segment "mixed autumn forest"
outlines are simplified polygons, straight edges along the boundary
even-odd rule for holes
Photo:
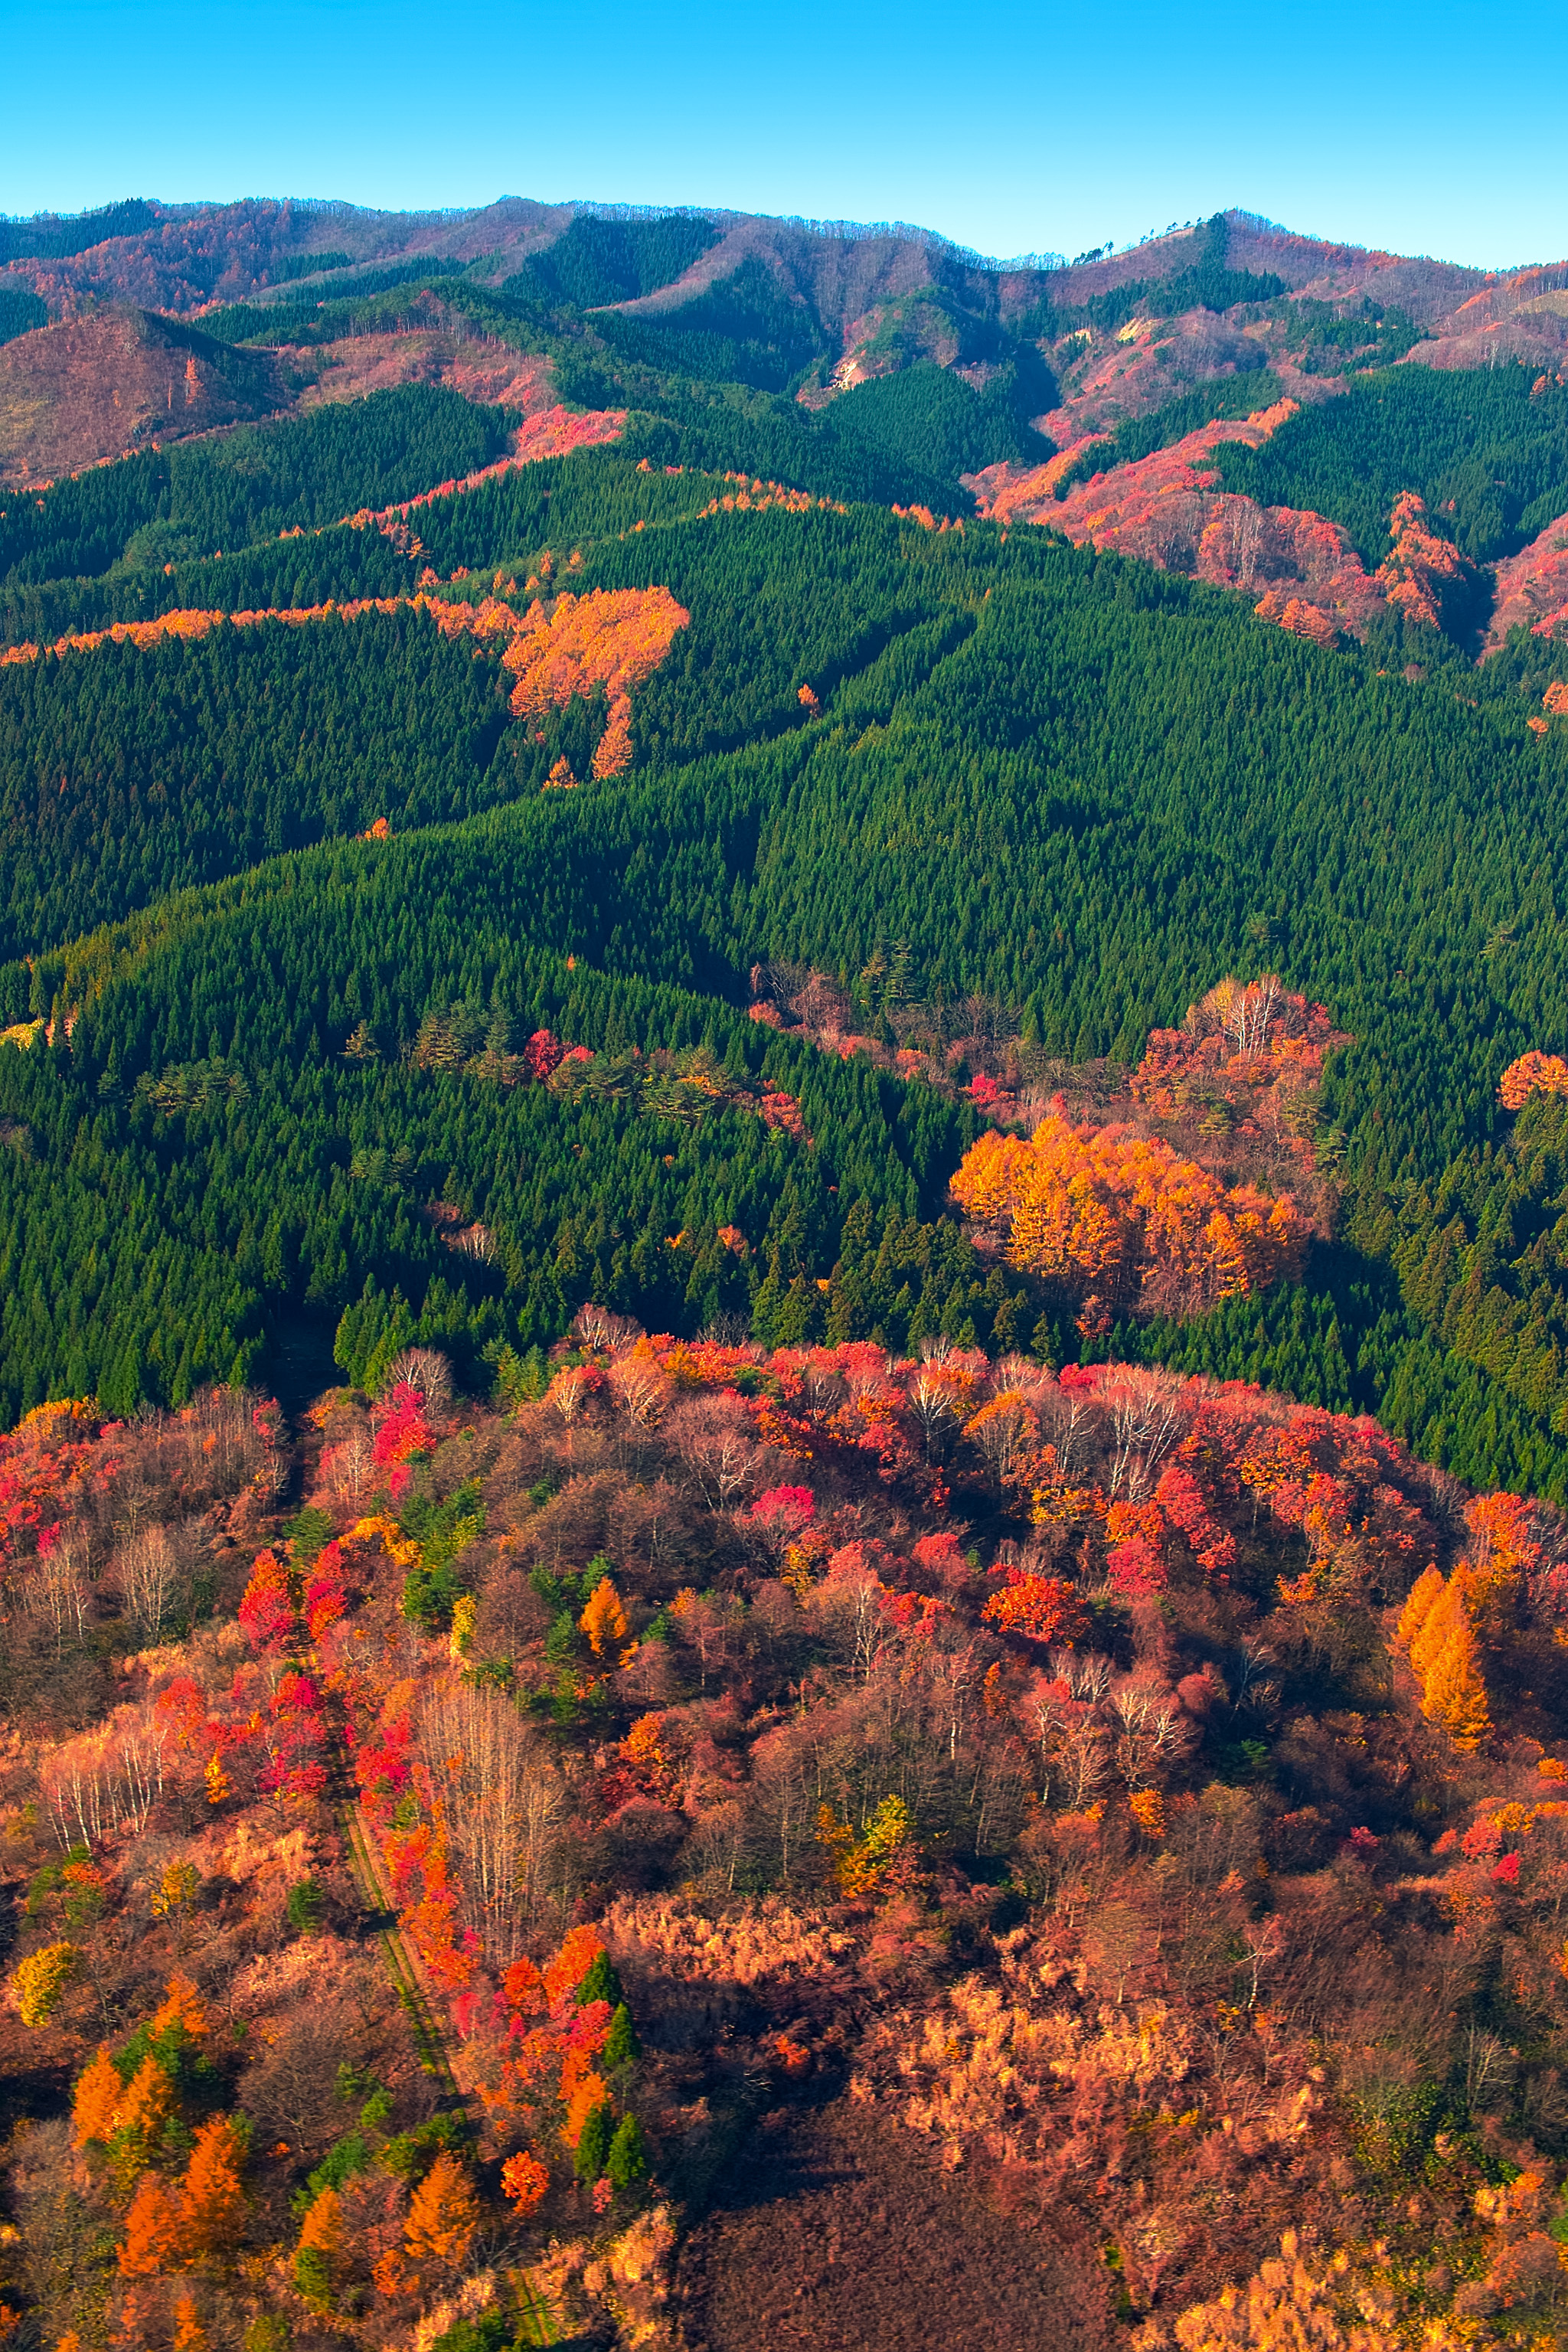
[[[1554,843],[1568,815],[1568,263],[1491,273],[1319,242],[1237,212],[1100,253],[994,263],[924,232],[506,200],[476,215],[143,204],[0,225],[0,2341],[43,2352],[501,2352],[513,2346],[894,2352],[926,2340],[1141,2352],[1546,2352],[1568,2335],[1568,950]]]

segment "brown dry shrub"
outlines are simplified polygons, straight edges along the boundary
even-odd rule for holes
[[[603,1470],[573,1477],[560,1493],[516,1530],[511,1555],[525,1567],[541,1566],[552,1575],[576,1572],[599,1554],[610,1559],[620,1592],[653,1601],[670,1597],[681,1583],[709,1583],[721,1570],[731,1548],[729,1529],[689,1493],[658,1476],[647,1486],[633,1486],[614,1471]]]

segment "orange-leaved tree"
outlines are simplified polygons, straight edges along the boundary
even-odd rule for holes
[[[1395,1634],[1422,1685],[1422,1712],[1447,1731],[1460,1749],[1472,1753],[1489,1735],[1491,1727],[1478,1643],[1470,1614],[1477,1579],[1475,1570],[1462,1561],[1447,1580],[1436,1568],[1428,1568],[1413,1588],[1399,1618]]]
[[[449,2151],[442,2150],[410,2200],[405,2232],[405,2251],[416,2261],[435,2260],[455,2267],[463,2262],[479,2224],[479,2210],[473,2190],[465,2170]]]
[[[293,2263],[294,2284],[311,2301],[325,2304],[331,2297],[342,2252],[343,2231],[341,2199],[338,2190],[329,2184],[322,2187],[305,2212]]]
[[[1449,1624],[1447,1638],[1432,1662],[1424,1688],[1423,1710],[1430,1719],[1443,1726],[1461,1750],[1474,1753],[1489,1736],[1492,1728],[1484,1681],[1481,1675],[1479,1645],[1461,1601]]]
[[[125,2090],[106,2044],[101,2046],[79,2077],[72,2095],[72,2145],[79,2150],[89,2143],[107,2144],[115,2127]]]
[[[606,689],[615,742],[594,764],[597,775],[616,774],[630,760],[629,695],[666,659],[676,635],[689,623],[690,614],[665,588],[562,593],[547,615],[542,604],[531,604],[521,616],[507,611],[507,623],[516,632],[502,664],[517,679],[510,702],[513,716],[538,718],[601,685]]]
[[[179,2298],[175,2307],[175,2324],[171,2352],[208,2352],[210,2338],[201,2322],[194,2298],[187,2294]]]
[[[542,1973],[542,1987],[547,2002],[552,2007],[567,1994],[576,1990],[605,1948],[602,1938],[590,1927],[580,1925],[568,1930],[558,1950]]]
[[[1086,1621],[1074,1586],[1063,1580],[1016,1569],[1010,1569],[1005,1588],[992,1594],[984,1606],[983,1616],[1005,1631],[1024,1635],[1034,1641],[1070,1647]]]
[[[241,2179],[244,2143],[231,2118],[216,2116],[199,2127],[182,2188],[181,2209],[183,2239],[190,2254],[213,2256],[223,2252],[237,2237],[246,2206]]]
[[[128,2277],[153,2277],[180,2265],[183,2250],[180,2212],[167,2187],[156,2173],[145,2172],[138,2183],[126,2215],[124,2241],[119,2251],[118,2263],[121,2274]]]
[[[587,2071],[565,2091],[566,2114],[562,2127],[562,2137],[567,2147],[575,2149],[589,2117],[597,2108],[607,2102],[609,2095],[607,2083],[596,2071]]]
[[[177,2025],[184,2036],[195,2040],[204,2039],[209,2028],[205,2008],[196,1987],[188,1978],[177,1972],[168,1980],[164,2000],[154,2013],[148,2030],[151,2038],[157,2040]]]
[[[1270,1196],[1247,1184],[1230,1187],[1160,1140],[1142,1138],[1125,1126],[1078,1126],[1054,1114],[1040,1122],[1028,1140],[991,1130],[965,1155],[951,1188],[958,1204],[1005,1237],[1006,1260],[1022,1271],[1124,1292],[1164,1276],[1205,1298],[1247,1293],[1299,1270],[1312,1227],[1290,1195]]]
[[[515,2213],[521,2219],[532,2213],[542,2200],[550,2181],[547,2168],[533,2154],[524,2151],[510,2157],[501,2168],[501,2186]]]
[[[629,1629],[624,1609],[613,1582],[605,1576],[595,1588],[578,1622],[595,1656],[602,1654],[606,1645],[617,1646],[626,1640]]]
[[[1499,1085],[1500,1098],[1506,1108],[1519,1109],[1531,1094],[1538,1091],[1553,1094],[1568,1093],[1568,1061],[1559,1055],[1548,1055],[1533,1049],[1515,1060],[1504,1072]]]
[[[142,2059],[125,2089],[117,2115],[115,2135],[119,2154],[128,2169],[145,2163],[174,2108],[174,2088],[169,2074],[151,2053]]]

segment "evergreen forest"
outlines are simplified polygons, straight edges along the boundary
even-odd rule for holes
[[[1060,1298],[973,1255],[944,1197],[977,1117],[968,1082],[984,1066],[1126,1065],[1221,976],[1274,971],[1334,1017],[1315,1144],[1341,1200],[1298,1285],[1228,1300],[1194,1322],[1118,1318],[1116,1350],[1282,1385],[1309,1402],[1372,1412],[1447,1467],[1568,1496],[1562,1282],[1542,1253],[1555,1179],[1496,1097],[1502,1069],[1554,1031],[1565,971],[1562,906],[1542,844],[1563,820],[1565,728],[1528,726],[1552,680],[1551,646],[1535,639],[1478,668],[1432,632],[1427,675],[1391,674],[1384,649],[1328,651],[1258,624],[1243,599],[1028,529],[947,528],[843,496],[845,434],[817,453],[803,412],[787,475],[752,470],[770,428],[736,406],[633,412],[621,440],[504,471],[416,509],[418,546],[362,518],[496,461],[506,415],[413,386],[99,469],[0,517],[14,643],[58,647],[0,666],[0,799],[6,850],[0,1013],[32,1048],[4,1053],[7,1275],[0,1390],[13,1416],[62,1391],[178,1403],[203,1380],[258,1373],[298,1318],[331,1327],[368,1291],[477,1369],[487,1349],[549,1343],[586,1299],[679,1330],[786,1297],[789,1337],[1002,1339],[1056,1360],[1080,1346]],[[631,701],[629,764],[611,781],[590,773],[608,703],[593,685],[523,726],[510,717],[500,642],[441,628],[479,582],[501,602],[667,589],[690,620]],[[542,1027],[601,1057],[706,1050],[741,1087],[797,1095],[811,1147],[733,1111],[674,1127],[609,1080],[574,1103],[483,1076]],[[1389,481],[1473,408],[1503,436],[1522,397],[1508,382],[1412,372]],[[845,993],[849,1059],[747,1018],[758,964],[816,971]],[[1242,457],[1306,467],[1325,509],[1384,401],[1375,375],[1326,411],[1340,436]],[[868,386],[865,457],[910,496],[952,454]],[[472,1036],[451,1069],[411,1066],[422,1022],[457,1005]],[[433,1197],[493,1234],[492,1257],[464,1261],[423,1214]],[[228,1072],[233,1086],[161,1109],[148,1089],[196,1066]],[[942,1083],[898,1075],[898,1042],[939,1042]],[[183,636],[180,614],[310,612],[311,621],[256,618]],[[157,642],[66,640],[173,615]],[[1537,401],[1530,460],[1551,475],[1552,417]],[[403,1155],[395,1185],[349,1173],[376,1150]]]

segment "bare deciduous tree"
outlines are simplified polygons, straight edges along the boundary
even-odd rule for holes
[[[921,1433],[926,1459],[940,1452],[959,1424],[961,1415],[951,1381],[943,1380],[926,1368],[913,1377],[907,1391],[910,1412]]]
[[[760,1454],[749,1413],[740,1398],[699,1396],[682,1400],[670,1414],[667,1427],[678,1453],[692,1475],[706,1501],[713,1509],[728,1509],[744,1491]]]
[[[1103,1386],[1100,1395],[1109,1411],[1115,1448],[1108,1489],[1113,1496],[1125,1492],[1136,1501],[1152,1491],[1165,1455],[1173,1448],[1186,1427],[1187,1416],[1181,1401],[1179,1377],[1157,1368],[1126,1370]]]
[[[627,1355],[617,1357],[612,1364],[610,1377],[612,1392],[634,1427],[650,1428],[660,1416],[669,1394],[669,1381],[658,1365],[645,1357]]]
[[[374,1465],[374,1448],[369,1435],[362,1431],[354,1431],[340,1444],[327,1449],[322,1458],[322,1475],[329,1492],[356,1502],[369,1481]]]
[[[89,1599],[89,1556],[87,1537],[73,1526],[47,1547],[42,1542],[26,1575],[24,1591],[28,1612],[52,1630],[57,1657],[62,1654],[67,1639],[80,1641],[85,1633]]]
[[[620,1317],[595,1304],[586,1304],[579,1309],[572,1324],[572,1336],[580,1347],[595,1353],[620,1353],[631,1349],[643,1335],[643,1327],[632,1318]]]
[[[442,1687],[426,1702],[420,1719],[421,1738],[436,1784],[445,1791],[447,1835],[459,1860],[462,1883],[479,1915],[476,1923],[491,1960],[504,1963],[515,1956],[521,1934],[548,1895],[560,1846],[565,1801],[555,1766],[508,1703],[497,1691],[454,1684]]]
[[[151,1643],[156,1642],[174,1608],[180,1573],[180,1557],[166,1528],[155,1522],[144,1522],[119,1543],[110,1564],[110,1574],[120,1595],[125,1618]]]
[[[423,1398],[426,1412],[439,1412],[453,1393],[449,1361],[439,1350],[420,1347],[403,1349],[389,1365],[383,1386],[386,1393],[404,1384],[416,1390]]]
[[[1108,1704],[1117,1731],[1116,1763],[1129,1787],[1135,1789],[1152,1782],[1157,1766],[1171,1763],[1191,1736],[1191,1727],[1173,1695],[1133,1678],[1112,1687]]]

